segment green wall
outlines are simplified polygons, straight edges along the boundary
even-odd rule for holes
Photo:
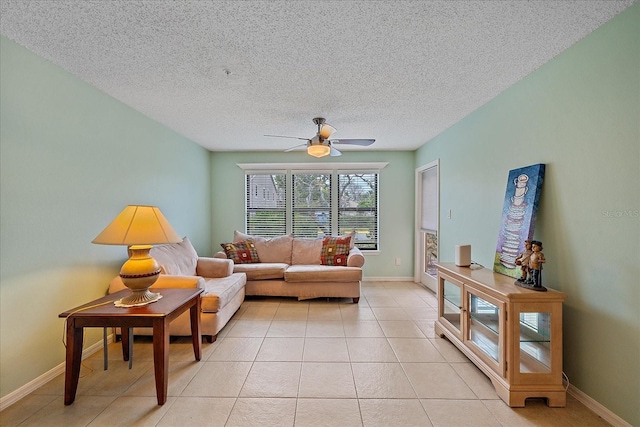
[[[564,308],[564,370],[573,385],[633,425],[640,425],[640,191],[640,3],[635,5],[419,149],[416,158],[417,167],[440,158],[441,220],[441,260],[453,261],[455,244],[471,243],[473,260],[491,268],[500,225],[501,213],[508,171],[526,165],[545,163],[547,167],[535,234],[543,243],[547,260],[543,276],[544,285],[568,293]],[[452,219],[445,219],[449,208],[452,212]]]
[[[57,318],[59,313],[104,294],[110,281],[126,258],[126,247],[94,245],[90,241],[128,204],[151,204],[159,206],[178,233],[189,236],[198,250],[204,252],[210,249],[210,176],[208,151],[108,96],[2,36],[0,40],[0,130],[0,232],[1,236],[0,261],[0,394],[4,396],[64,362],[63,321]],[[85,347],[98,341],[101,332],[94,330],[86,335]]]
[[[282,153],[278,152],[220,152],[212,153],[212,222],[214,226],[212,232],[213,251],[221,250],[219,243],[231,241],[234,230],[244,231],[245,227],[244,171],[236,164],[241,163],[316,163],[321,166],[329,163],[352,162],[388,162],[387,166],[381,170],[379,184],[380,204],[379,208],[380,248],[379,254],[365,254],[366,259],[363,271],[364,277],[394,277],[413,278],[413,268],[414,178],[414,153],[404,151],[382,152],[371,151],[343,152],[343,156],[332,158],[314,159],[303,152]],[[402,259],[401,266],[396,266],[394,260],[398,257]]]

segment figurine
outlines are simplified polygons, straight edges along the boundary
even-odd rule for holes
[[[525,240],[524,244],[525,248],[523,252],[518,255],[515,260],[516,265],[520,266],[522,273],[521,277],[516,280],[519,282],[526,282],[528,278],[529,272],[529,260],[532,253],[532,247],[531,240]]]
[[[532,250],[533,251],[529,259],[529,268],[531,277],[525,283],[529,284],[533,284],[533,288],[537,290],[542,290],[542,283],[541,276],[542,264],[546,262],[544,255],[541,251],[543,249],[542,242],[535,240],[531,242]]]

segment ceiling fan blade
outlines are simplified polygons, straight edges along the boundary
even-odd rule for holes
[[[323,139],[328,139],[336,130],[335,128],[328,124],[325,123],[320,125],[320,129],[318,133]]]
[[[374,143],[376,139],[336,139],[334,140],[330,140],[331,143],[334,144],[357,145],[360,146],[368,146]]]
[[[263,135],[266,137],[271,137],[284,138],[297,139],[306,141],[310,141],[309,140],[308,138],[296,137],[292,136],[274,135]]]
[[[304,144],[300,144],[289,148],[283,151],[285,152],[289,152],[301,147],[309,145],[306,143]]]
[[[330,155],[331,157],[340,156],[343,154],[338,150],[331,146],[330,147]]]

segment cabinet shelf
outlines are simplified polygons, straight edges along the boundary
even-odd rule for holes
[[[461,297],[459,291],[454,284],[450,283],[445,283],[444,290],[444,299],[453,306],[457,307],[461,307]]]
[[[471,319],[476,321],[479,324],[483,326],[496,334],[500,333],[499,332],[499,318],[498,314],[480,314],[472,312],[470,315]]]
[[[521,331],[520,336],[520,342],[524,342],[543,343],[547,343],[551,342],[549,337],[539,336],[540,337],[533,336],[528,333],[522,333]]]
[[[460,314],[446,313],[442,316],[450,323],[457,326],[458,330],[460,326],[459,317],[460,319]]]
[[[520,313],[520,341],[537,342],[550,342],[549,316],[548,313]]]
[[[490,378],[499,396],[510,406],[524,406],[526,399],[532,397],[546,397],[548,406],[561,407],[566,405],[566,392],[562,383],[562,305],[566,294],[556,291],[538,292],[515,286],[512,278],[484,269],[474,269],[447,264],[438,264],[438,318],[434,325],[437,334],[448,339],[455,345]]]
[[[538,346],[526,345],[530,343],[521,343],[521,350],[520,371],[524,373],[546,373],[550,372],[550,352],[548,348]]]
[[[496,330],[488,327],[483,323],[478,323],[477,325],[473,325],[473,318],[472,320],[472,326],[470,327],[469,340],[490,357],[495,360],[499,360],[499,335],[497,331],[497,323],[496,326]]]

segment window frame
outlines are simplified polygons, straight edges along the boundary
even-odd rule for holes
[[[380,193],[381,171],[387,166],[389,162],[345,163],[336,163],[321,165],[314,163],[240,163],[236,164],[244,171],[245,193],[245,199],[244,203],[245,211],[244,219],[245,223],[244,231],[248,233],[248,179],[249,175],[284,174],[286,183],[285,198],[285,234],[293,233],[293,174],[326,174],[331,176],[331,200],[330,204],[331,228],[331,235],[339,235],[339,176],[347,174],[377,174],[376,203],[375,211],[376,215],[376,224],[375,249],[360,248],[364,252],[372,254],[380,252]]]

